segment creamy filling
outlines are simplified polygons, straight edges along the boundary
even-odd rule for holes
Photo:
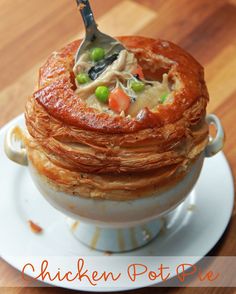
[[[134,54],[126,50],[122,50],[114,61],[104,69],[98,77],[94,80],[90,79],[85,84],[81,84],[76,80],[77,89],[76,90],[76,94],[85,101],[88,107],[94,108],[101,112],[105,112],[111,115],[116,115],[118,114],[133,117],[137,115],[145,106],[154,112],[159,104],[167,103],[171,103],[173,99],[173,94],[170,88],[168,78],[168,74],[164,73],[162,77],[162,81],[149,81],[134,74],[135,71],[139,66]],[[105,103],[99,100],[95,93],[98,86],[106,86],[111,94],[115,88],[120,88],[129,98],[129,106],[123,111],[114,111],[109,102]],[[88,74],[91,68],[96,65],[96,62],[92,61],[90,57],[90,53],[88,51],[81,55],[77,63],[75,64],[74,69],[75,76],[82,72]],[[132,87],[133,82],[145,84],[141,91],[135,91]]]
[[[164,73],[162,82],[157,82],[159,81],[152,82],[152,86],[148,85],[146,86],[144,91],[138,93],[137,98],[131,104],[129,108],[128,113],[132,116],[136,116],[139,112],[142,109],[146,107],[150,109],[148,110],[155,111],[156,108],[159,103],[160,105],[160,98],[164,95],[166,95],[166,101],[171,99],[170,94],[171,92],[168,85],[168,75]]]

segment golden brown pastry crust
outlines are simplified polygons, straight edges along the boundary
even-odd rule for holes
[[[175,90],[173,103],[158,106],[155,112],[144,108],[134,119],[100,112],[92,108],[88,108],[84,102],[74,93],[75,87],[72,70],[74,63],[74,55],[79,45],[80,41],[73,42],[58,52],[54,52],[40,70],[38,89],[28,100],[26,107],[26,122],[29,133],[26,139],[29,157],[35,168],[60,190],[86,197],[121,199],[131,199],[152,194],[156,190],[182,179],[194,160],[204,149],[208,141],[208,127],[205,121],[205,112],[208,99],[208,95],[204,79],[203,69],[196,60],[179,47],[170,42],[140,37],[120,37],[119,40],[130,50],[134,52],[147,77],[159,80],[164,72],[168,72],[169,80],[178,82],[179,88]]]
[[[119,40],[130,50],[134,52],[138,60],[146,73],[154,79],[160,78],[160,74],[165,70],[169,71],[169,78],[177,77],[183,85],[181,91],[176,92],[174,96],[174,103],[166,105],[159,105],[155,114],[146,108],[138,116],[132,120],[118,116],[112,116],[108,114],[99,112],[95,109],[87,107],[85,103],[74,93],[75,86],[73,73],[74,55],[81,41],[75,41],[50,57],[44,66],[40,69],[39,84],[39,90],[34,93],[34,97],[46,110],[52,116],[67,124],[82,128],[109,133],[123,133],[132,132],[152,127],[159,127],[167,123],[172,123],[184,116],[189,120],[199,119],[204,113],[208,99],[208,95],[204,80],[204,75],[202,66],[191,56],[179,47],[173,43],[164,41],[141,37],[120,37]],[[155,65],[162,64],[161,69],[154,73]],[[144,60],[150,60],[148,63]]]

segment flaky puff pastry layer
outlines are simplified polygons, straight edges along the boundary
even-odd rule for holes
[[[74,63],[74,55],[81,41],[75,41],[59,51],[52,54],[40,70],[38,89],[28,100],[25,114],[28,133],[25,140],[30,161],[39,173],[57,190],[80,196],[120,200],[133,199],[150,195],[160,190],[170,187],[182,179],[192,164],[205,147],[208,141],[208,127],[205,121],[206,106],[208,101],[208,95],[204,79],[203,69],[197,61],[182,49],[170,42],[140,37],[120,37],[119,39],[130,51],[134,52],[148,79],[161,80],[163,73],[167,73],[173,97],[171,102],[157,106],[155,110],[142,109],[136,117],[126,117],[101,113],[97,110],[87,106],[85,101],[79,98],[75,93],[74,77],[72,70]]]

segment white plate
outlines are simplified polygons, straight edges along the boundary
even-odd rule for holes
[[[19,256],[23,255],[32,256],[103,256],[104,253],[91,250],[74,239],[67,226],[64,215],[49,205],[39,193],[32,182],[27,169],[12,162],[5,156],[3,148],[4,134],[9,127],[17,124],[24,127],[24,118],[21,114],[2,128],[0,132],[0,185],[1,189],[0,198],[0,230],[1,234],[0,249],[1,257],[20,270],[20,263],[17,258],[8,260],[8,256]],[[232,212],[234,199],[233,180],[231,172],[225,157],[222,152],[212,158],[205,160],[201,175],[194,189],[185,202],[179,207],[175,211],[167,224],[167,230],[146,246],[137,250],[115,255],[126,256],[195,256],[195,262],[199,261],[199,256],[204,256],[210,251],[222,235],[229,221]],[[44,234],[36,235],[31,232],[27,223],[28,219],[38,223],[44,230]],[[97,288],[89,290],[97,291],[106,290]],[[78,284],[77,290],[81,289]]]

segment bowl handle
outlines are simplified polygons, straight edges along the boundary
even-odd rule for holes
[[[222,149],[224,144],[224,137],[225,137],[223,128],[219,119],[216,115],[212,114],[210,114],[206,116],[206,123],[207,121],[208,125],[213,124],[215,127],[217,132],[215,138],[210,137],[210,139],[208,144],[206,147],[205,152],[205,156],[208,157],[212,157]]]
[[[6,136],[5,134],[4,147],[5,153],[9,159],[19,164],[24,166],[28,165],[27,153],[23,140],[23,133],[20,127],[16,126],[14,126],[7,130]],[[20,144],[20,146],[15,145],[18,141]]]

